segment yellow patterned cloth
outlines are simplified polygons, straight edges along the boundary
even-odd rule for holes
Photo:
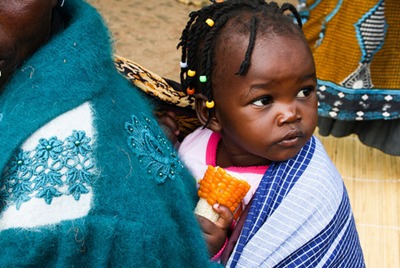
[[[167,111],[174,111],[176,115],[176,119],[180,133],[178,140],[181,140],[201,125],[194,110],[194,98],[182,92],[180,88],[180,84],[174,81],[163,78],[157,74],[137,63],[129,59],[116,55],[115,56],[114,61],[116,69],[129,81],[148,96],[152,100],[155,105],[155,112],[157,115],[161,115]]]
[[[357,68],[362,57],[362,50],[360,47],[360,38],[358,35],[356,25],[363,17],[371,13],[371,18],[374,9],[380,1],[383,5],[383,10],[386,26],[377,25],[378,31],[380,27],[386,27],[386,32],[382,46],[372,57],[370,67],[371,77],[373,88],[382,89],[400,89],[400,2],[397,0],[378,1],[374,0],[346,0],[342,1],[334,0],[322,0],[318,5],[318,1],[313,0],[308,2],[308,6],[316,5],[310,12],[310,17],[304,26],[304,32],[314,53],[317,69],[319,79],[331,81],[335,83],[339,83],[346,79]],[[331,13],[333,18],[325,24],[325,34],[320,45],[317,45],[324,23]],[[371,33],[376,30],[370,28],[365,30]],[[336,8],[338,8],[337,13],[333,14]],[[371,21],[371,24],[376,22]]]
[[[319,124],[320,134],[326,136],[331,134],[337,137],[346,136],[353,133],[357,134],[362,142],[390,154],[400,155],[400,10],[400,2],[396,0],[306,0],[301,13],[304,19],[303,29],[314,55],[317,69],[319,106]]]

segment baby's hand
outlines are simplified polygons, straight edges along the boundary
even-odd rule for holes
[[[220,251],[225,242],[229,230],[233,220],[233,215],[229,208],[223,205],[215,204],[213,207],[214,211],[220,215],[219,219],[215,223],[202,216],[197,216],[197,219],[202,229],[208,248],[210,256],[213,256]]]

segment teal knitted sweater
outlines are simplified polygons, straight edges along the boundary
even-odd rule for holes
[[[67,0],[62,10],[66,22],[65,28],[40,49],[18,69],[0,96],[0,163],[2,171],[0,186],[0,267],[103,267],[107,266],[134,267],[204,267],[211,266],[204,241],[193,213],[196,197],[195,182],[183,166],[172,146],[162,133],[152,115],[149,105],[135,89],[114,69],[109,34],[100,16],[92,7],[80,0]]]

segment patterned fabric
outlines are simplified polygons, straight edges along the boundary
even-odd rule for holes
[[[171,80],[164,79],[157,74],[149,70],[137,63],[129,59],[124,58],[120,56],[115,56],[115,65],[118,71],[130,81],[134,85],[139,89],[144,92],[155,105],[156,110],[158,114],[165,113],[166,110],[173,110],[176,115],[176,120],[180,131],[179,140],[183,140],[188,135],[201,125],[194,110],[194,100],[193,96],[188,95],[181,91],[180,84]]]
[[[92,107],[88,102],[83,104],[57,117],[38,129],[19,146],[15,149],[4,167],[0,182],[0,231],[15,228],[36,228],[60,222],[79,218],[88,214],[91,206],[94,192],[93,187],[99,176],[93,149],[96,142],[92,126],[93,118],[91,112]],[[4,116],[4,123],[12,119],[8,116]],[[34,118],[39,118],[33,113],[30,122],[34,122]],[[9,115],[9,111],[5,111],[5,115]],[[19,140],[15,137],[16,145]],[[4,137],[8,135],[3,132]]]
[[[317,69],[319,106],[318,108],[319,118],[318,122],[319,132],[322,136],[332,135],[336,137],[344,137],[355,133],[363,144],[382,150],[385,154],[400,155],[400,53],[399,45],[400,35],[400,6],[396,0],[302,0],[301,13],[304,22],[303,30],[313,52]]]
[[[75,200],[79,200],[80,196],[89,192],[88,188],[91,184],[94,176],[91,143],[91,138],[87,137],[84,131],[74,131],[70,136],[63,141],[55,137],[48,139],[40,139],[34,151],[25,151],[21,149],[12,159],[9,166],[5,170],[0,181],[0,201],[2,204],[0,207],[15,204],[18,211],[22,204],[29,201],[32,197],[42,199],[46,204],[51,205],[53,199],[58,198],[63,195],[71,195]]]
[[[321,144],[313,137],[297,156],[284,162],[271,164],[255,194],[251,207],[237,244],[228,263],[228,267],[364,267],[364,261],[347,194],[342,181],[334,166],[330,164]]]
[[[313,50],[316,62],[319,81],[319,115],[342,120],[360,120],[393,119],[400,118],[400,66],[400,51],[395,47],[400,37],[400,19],[394,15],[400,11],[400,6],[392,0],[377,0],[359,1],[333,0],[329,1],[308,1],[309,8],[305,10],[309,13],[309,19],[305,22],[304,31]]]
[[[178,157],[177,153],[172,145],[162,133],[160,129],[157,128],[158,124],[155,120],[150,118],[143,114],[140,114],[140,119],[136,116],[132,116],[131,122],[128,122],[124,125],[126,130],[129,135],[128,140],[128,144],[134,154],[138,155],[138,157],[143,164],[149,175],[154,174],[153,178],[155,179],[158,184],[164,183],[168,179],[173,180],[175,179],[175,175],[181,172],[184,166]]]
[[[175,106],[190,109],[194,109],[194,98],[180,91],[175,89],[164,79],[157,74],[145,68],[139,64],[129,59],[124,58],[120,56],[115,56],[115,65],[118,71],[122,74],[137,87],[147,94],[157,99]]]

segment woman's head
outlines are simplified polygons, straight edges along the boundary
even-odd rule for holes
[[[283,5],[281,9],[274,3],[267,4],[263,1],[241,1],[229,0],[219,4],[215,4],[193,14],[183,34],[181,45],[184,50],[182,60],[188,63],[187,69],[183,70],[182,81],[184,87],[194,87],[196,91],[196,107],[200,121],[214,131],[220,132],[223,142],[223,152],[234,157],[229,165],[256,165],[267,164],[269,160],[282,161],[294,156],[309,139],[316,127],[317,114],[316,82],[314,60],[301,30],[301,22],[297,12],[292,5]],[[197,72],[192,78],[186,74],[188,68]],[[284,10],[291,10],[298,23],[292,17],[284,14]],[[206,101],[215,101],[212,110],[206,107]],[[215,24],[211,26],[204,22],[210,17]],[[199,77],[204,75],[206,82],[199,82]]]
[[[53,9],[57,4],[57,0],[20,0],[16,1],[10,0],[5,1],[0,1],[0,70],[1,74],[0,81],[0,89],[3,87],[16,68],[28,57],[34,53],[39,47],[47,41],[51,33],[51,29]]]

